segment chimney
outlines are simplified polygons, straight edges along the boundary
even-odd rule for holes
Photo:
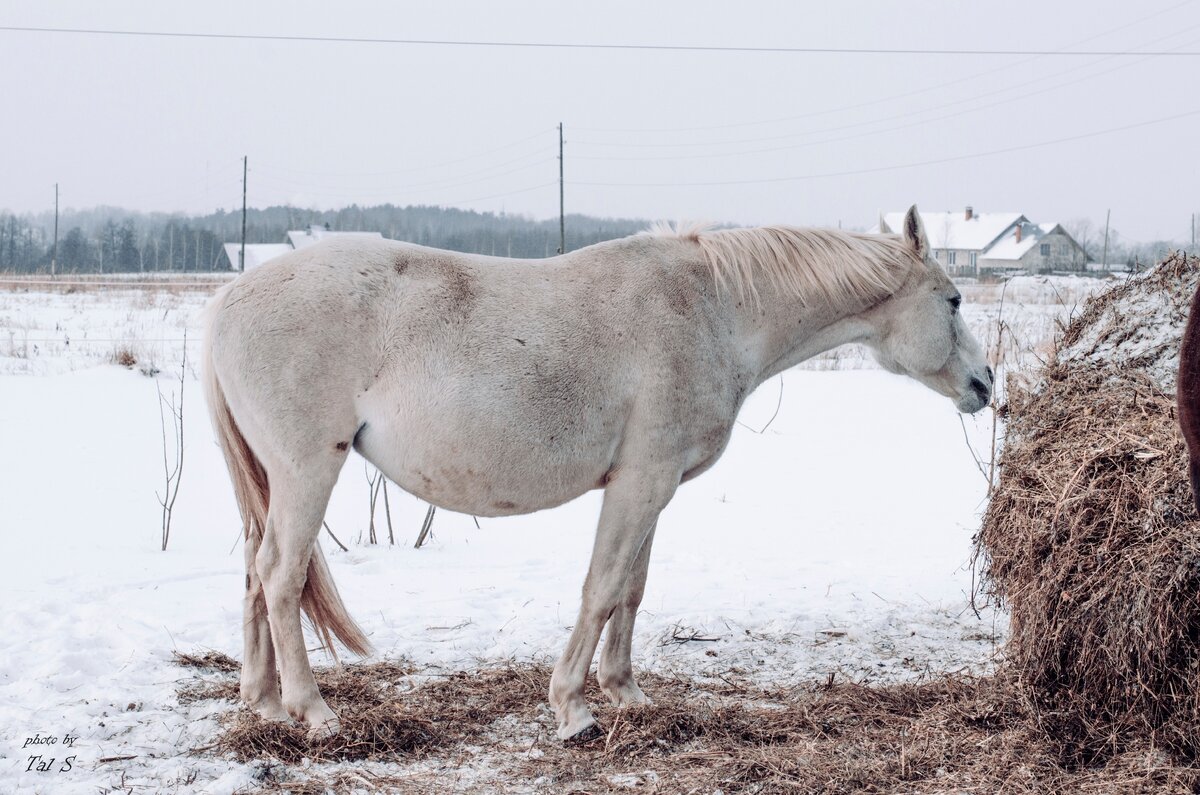
[[[973,219],[974,215],[973,210],[973,206],[967,205],[965,209],[965,220],[969,221]]]
[[[1015,241],[1020,244],[1022,237],[1022,226],[1019,222],[1015,228]]]

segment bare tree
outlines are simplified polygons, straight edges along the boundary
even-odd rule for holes
[[[1091,219],[1084,217],[1069,220],[1061,225],[1067,232],[1079,245],[1083,249],[1084,263],[1091,257],[1090,246],[1094,243],[1095,227]],[[1074,261],[1079,252],[1072,252],[1073,265],[1079,264]]]
[[[161,527],[161,548],[164,552],[168,545],[174,505],[179,491],[184,462],[184,392],[187,363],[187,335],[185,330],[183,334],[183,353],[180,369],[178,402],[173,388],[169,396],[164,395],[160,385],[156,380],[156,389],[158,394],[163,451],[164,490],[161,495],[156,494],[162,508]],[[166,432],[165,419],[169,412],[172,420],[173,430],[170,443]]]

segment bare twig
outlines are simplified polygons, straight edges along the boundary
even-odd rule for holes
[[[738,424],[757,434],[763,434],[776,419],[781,409],[784,383],[782,373],[779,378],[779,391],[776,408],[773,414],[766,424],[762,428],[757,430],[737,419]]]
[[[161,550],[165,551],[168,545],[174,506],[179,490],[184,462],[184,392],[187,362],[186,330],[184,334],[183,357],[180,368],[179,381],[179,399],[176,405],[173,390],[169,399],[163,395],[160,385],[156,381],[156,389],[158,396],[163,449],[164,491],[160,496],[156,494],[162,508],[161,529]],[[169,461],[167,436],[165,428],[165,414],[169,407],[173,426],[172,443],[174,450],[174,462]]]
[[[985,470],[984,465],[971,442],[961,413],[957,415],[963,432],[965,443],[977,467],[985,481],[989,483],[989,492],[990,490],[991,479],[989,472]]]
[[[660,642],[660,646],[665,646],[675,644],[685,644],[691,642],[716,642],[721,640],[720,636],[709,635],[705,635],[692,628],[685,628],[677,623],[672,629],[670,637],[666,637]]]
[[[418,549],[425,543],[432,530],[432,525],[436,509],[434,505],[430,504],[421,529],[414,547]]]
[[[384,500],[385,514],[388,529],[389,545],[395,545],[392,520],[390,512],[390,502],[388,492],[386,477],[381,476]]]
[[[375,525],[375,510],[382,480],[382,476],[377,468],[372,476],[370,469],[364,463],[364,471],[368,485],[369,513],[368,540],[370,544],[377,544],[377,539]]]
[[[335,542],[343,551],[348,551],[347,546],[341,542],[338,538],[333,532],[328,523],[323,521],[323,528],[327,531],[329,535]]]
[[[995,486],[996,461],[998,434],[998,396],[1002,388],[1006,366],[1003,345],[1004,334],[1008,328],[1003,319],[1004,307],[1007,289],[1009,282],[1005,281],[1001,289],[996,325],[996,335],[987,357],[993,366],[993,389],[988,407],[991,412],[991,435],[989,456],[986,466],[971,442],[961,413],[959,419],[964,437],[964,441],[978,469],[987,483],[987,497],[991,496]]]

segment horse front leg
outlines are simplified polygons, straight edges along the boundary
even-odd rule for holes
[[[597,679],[600,686],[614,705],[619,706],[649,702],[633,677],[631,659],[632,639],[637,613],[644,593],[652,544],[656,526],[652,528],[643,543],[636,559],[623,597],[608,622],[604,644],[601,653]]]
[[[603,628],[621,604],[633,576],[636,562],[654,527],[660,512],[670,500],[679,482],[679,472],[650,472],[622,469],[607,486],[590,564],[583,588],[579,615],[563,654],[555,666],[550,685],[549,700],[557,716],[559,738],[564,740],[575,736],[595,725],[595,720],[587,706],[584,696],[584,684]]]

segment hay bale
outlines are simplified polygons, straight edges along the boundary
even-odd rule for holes
[[[1032,713],[1066,760],[1087,763],[1148,742],[1190,763],[1200,757],[1200,532],[1187,481],[1187,455],[1175,414],[1174,385],[1179,346],[1191,298],[1200,275],[1200,259],[1174,254],[1147,273],[1091,299],[1080,315],[1063,330],[1055,351],[1032,383],[1010,382],[1005,446],[1000,459],[1000,478],[976,542],[988,591],[1009,605],[1012,634],[1004,652]]]

